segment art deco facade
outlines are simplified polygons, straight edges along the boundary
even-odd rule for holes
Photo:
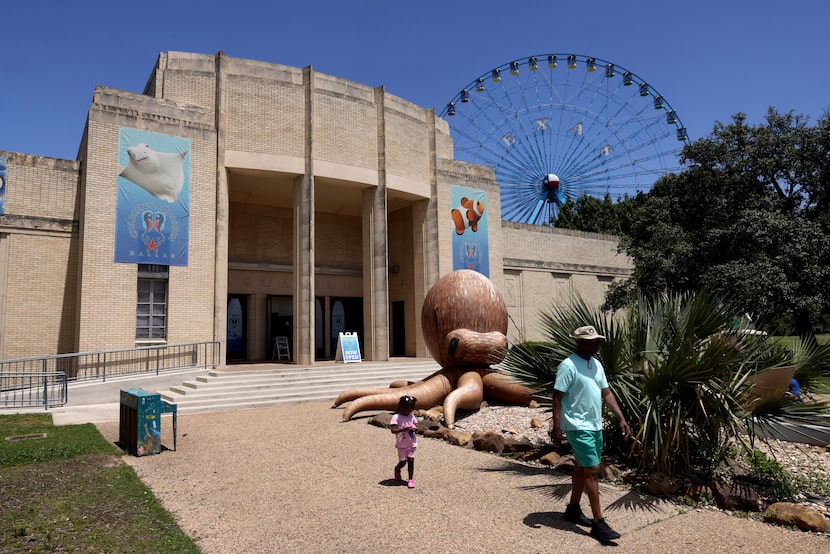
[[[510,339],[537,338],[537,312],[576,290],[590,301],[600,302],[609,282],[632,272],[614,238],[500,221],[499,188],[491,169],[454,160],[449,123],[428,110],[384,91],[317,72],[227,56],[170,52],[161,54],[142,94],[97,86],[75,161],[0,151],[7,164],[4,212],[0,217],[0,359],[130,347],[145,344],[220,340],[229,360],[270,360],[276,337],[287,337],[292,362],[305,364],[334,357],[338,332],[357,332],[364,360],[384,360],[392,356],[428,356],[420,331],[420,311],[427,289],[441,276],[459,266],[458,237],[451,214],[461,193],[473,191],[483,206],[477,246],[465,245],[507,300],[511,318]],[[141,147],[178,168],[172,192],[160,192],[163,179],[126,178],[128,164],[142,164]]]

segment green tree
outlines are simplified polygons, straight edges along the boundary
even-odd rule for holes
[[[764,125],[749,126],[743,113],[735,115],[731,124],[716,123],[712,135],[685,147],[683,157],[689,165],[686,171],[660,179],[648,194],[641,195],[628,205],[627,225],[623,225],[621,247],[635,260],[634,280],[640,290],[649,295],[662,291],[691,291],[707,287],[736,299],[740,310],[771,320],[789,312],[800,335],[811,335],[811,318],[830,309],[830,229],[830,115],[826,115],[814,126],[808,125],[808,119],[791,113],[781,114],[770,108]]]
[[[602,200],[592,196],[584,195],[574,200],[569,198],[559,209],[557,218],[554,224],[557,228],[571,229],[590,232],[619,235],[622,230],[624,216],[624,212],[619,203],[614,203],[610,194],[606,193]]]

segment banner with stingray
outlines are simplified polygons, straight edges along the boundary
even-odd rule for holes
[[[191,165],[190,149],[192,145],[188,139],[121,127],[119,134],[118,162],[121,170],[117,178],[115,262],[184,266],[188,266]]]

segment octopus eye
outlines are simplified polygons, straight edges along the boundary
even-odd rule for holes
[[[460,342],[458,338],[454,338],[450,340],[448,352],[449,351],[450,356],[454,356]]]

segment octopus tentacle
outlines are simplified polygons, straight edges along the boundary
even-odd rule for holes
[[[420,381],[413,383],[405,381],[395,381],[387,387],[380,387],[356,388],[343,391],[335,400],[333,404],[335,408],[346,402],[351,401],[366,396],[387,393],[390,388],[397,389],[397,393],[402,393],[409,387],[415,386],[434,377],[443,371],[439,370]]]
[[[343,411],[343,421],[349,420],[356,413],[367,410],[395,410],[402,394],[415,396],[417,408],[429,408],[443,404],[445,425],[454,425],[457,409],[478,410],[484,398],[516,404],[527,404],[530,400],[539,399],[538,393],[504,375],[499,374],[490,367],[503,361],[508,346],[506,337],[508,318],[507,308],[503,298],[491,281],[481,274],[470,270],[458,270],[442,277],[427,292],[421,312],[421,322],[425,346],[442,369],[420,382],[396,381],[388,388],[361,388],[344,391],[334,402],[335,408],[347,401],[352,403]]]
[[[510,404],[521,405],[525,405],[532,400],[542,400],[539,396],[535,394],[532,389],[503,374],[494,371],[486,374],[482,377],[485,397],[489,400],[496,400]]]
[[[484,388],[481,375],[479,370],[468,370],[459,377],[456,388],[449,393],[444,400],[443,409],[444,424],[449,427],[453,426],[455,422],[456,409],[471,410],[478,410],[484,397]]]
[[[348,421],[356,413],[368,410],[393,410],[397,408],[402,391],[416,398],[416,408],[430,408],[441,403],[447,395],[453,390],[457,377],[453,379],[444,372],[408,387],[389,390],[385,388],[385,392],[361,397],[353,401],[350,405],[346,407],[342,415],[342,421]]]

